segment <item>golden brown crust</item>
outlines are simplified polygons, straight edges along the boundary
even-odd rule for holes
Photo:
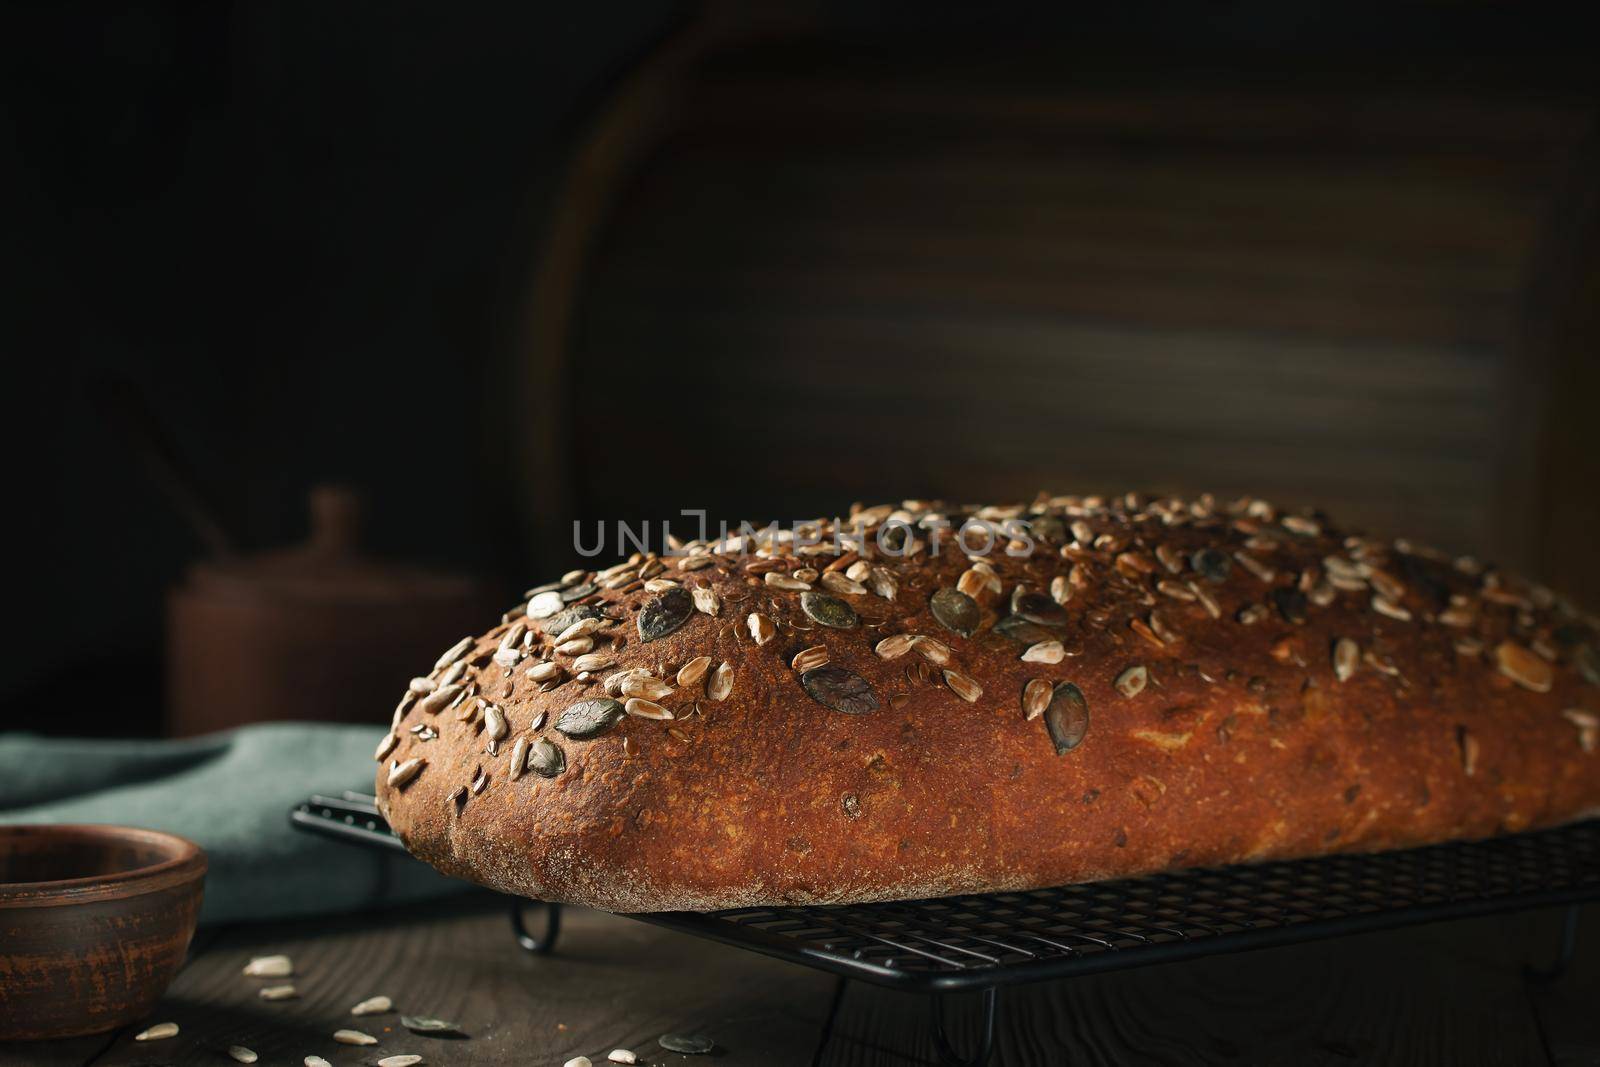
[[[1279,515],[1263,501],[1043,498],[1028,507],[945,510],[938,504],[856,510],[868,537],[859,557],[769,540],[757,553],[711,552],[698,544],[688,558],[642,556],[600,574],[575,574],[533,598],[532,613],[582,623],[559,652],[550,618],[528,619],[521,605],[496,628],[446,655],[398,710],[376,781],[380,806],[412,851],[441,870],[534,899],[576,902],[619,911],[865,901],[1062,884],[1184,866],[1388,848],[1548,825],[1600,809],[1600,649],[1595,618],[1470,560],[1449,560],[1421,547],[1345,536],[1322,515]],[[1028,522],[1033,551],[969,559],[946,530],[934,550],[927,516]],[[922,524],[914,556],[884,553],[873,534],[902,520]]]

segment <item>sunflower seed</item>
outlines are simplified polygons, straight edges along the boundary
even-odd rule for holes
[[[465,1036],[457,1024],[436,1018],[424,1016],[410,1016],[402,1015],[400,1021],[404,1027],[414,1033],[436,1035],[452,1035]]]
[[[629,715],[641,718],[659,720],[669,720],[675,718],[674,714],[662,705],[649,700],[638,698],[629,698],[625,705],[625,711]]]
[[[1578,728],[1580,747],[1585,754],[1594,753],[1600,740],[1600,716],[1581,708],[1567,708],[1561,714]]]
[[[555,642],[559,644],[582,637],[592,635],[606,626],[606,620],[598,617],[587,617],[575,621],[558,633],[554,638]]]
[[[508,772],[509,779],[513,781],[518,780],[526,770],[526,763],[528,742],[526,737],[519,735],[512,749],[510,766]]]
[[[1412,621],[1412,616],[1410,610],[1380,595],[1375,595],[1371,601],[1371,607],[1378,613],[1400,621]]]
[[[494,652],[492,658],[494,663],[508,670],[516,666],[523,656],[523,651],[518,648],[501,648]]]
[[[418,709],[427,714],[436,714],[448,706],[466,690],[462,684],[453,684],[437,690],[419,702]]]
[[[227,1048],[227,1055],[238,1062],[248,1064],[257,1062],[258,1056],[256,1052],[244,1046],[234,1045]]]
[[[1196,599],[1213,619],[1221,618],[1221,611],[1220,604],[1210,592],[1193,582],[1188,582],[1187,586],[1194,595]]]
[[[1235,551],[1233,555],[1235,560],[1259,580],[1269,584],[1275,580],[1276,574],[1275,569],[1243,551]]]
[[[1175,575],[1182,573],[1184,566],[1184,560],[1182,554],[1168,545],[1163,543],[1154,548],[1156,557],[1168,572]]]
[[[1072,591],[1071,585],[1065,575],[1056,575],[1051,581],[1049,588],[1051,597],[1059,604],[1065,604],[1070,600]]]
[[[1301,536],[1314,537],[1319,536],[1322,531],[1321,525],[1314,520],[1296,515],[1287,515],[1282,517],[1280,521],[1282,526],[1291,532]]]
[[[910,650],[919,638],[917,634],[899,634],[885,638],[877,643],[874,650],[879,657],[885,659],[892,659],[900,657]]]
[[[537,682],[548,681],[562,674],[562,666],[552,661],[544,661],[528,669],[527,676]]]
[[[1498,668],[1501,673],[1523,687],[1532,691],[1542,693],[1550,691],[1553,680],[1553,670],[1548,662],[1514,642],[1507,640],[1500,643],[1494,651]]]
[[[1086,700],[1077,686],[1070,682],[1064,682],[1055,686],[1044,714],[1045,724],[1056,755],[1060,756],[1075,748],[1083,741],[1089,727],[1089,711]]]
[[[621,680],[619,687],[620,695],[658,701],[672,695],[675,691],[672,686],[646,671],[636,671],[630,673]]]
[[[800,580],[779,571],[768,571],[763,576],[764,583],[771,587],[788,591],[804,591],[813,588],[809,582]]]
[[[678,672],[675,679],[676,685],[682,689],[691,688],[698,684],[707,673],[712,662],[710,656],[700,656],[689,661]]]
[[[1359,663],[1361,651],[1359,645],[1351,638],[1339,638],[1335,643],[1333,651],[1333,668],[1338,682],[1345,682],[1356,672]]]
[[[899,589],[899,582],[896,576],[884,567],[871,566],[867,574],[868,581],[874,594],[884,599],[891,600],[896,599]]]
[[[751,636],[757,646],[762,646],[773,638],[776,634],[776,628],[771,619],[760,613],[751,613],[747,619],[747,626]]]
[[[866,595],[868,591],[865,586],[841,573],[833,571],[826,571],[821,576],[821,584],[823,588],[834,594],[859,596]]]
[[[504,712],[499,706],[490,704],[484,707],[485,730],[491,740],[497,741],[502,739],[508,735],[510,728]]]
[[[487,774],[480,766],[476,770],[469,787],[472,795],[480,795],[488,785],[489,779]],[[490,755],[495,755],[494,742],[490,742]]]
[[[368,1015],[386,1013],[392,1010],[392,1002],[389,997],[380,995],[366,999],[357,1004],[349,1011],[352,1016],[364,1016]]]
[[[829,666],[808,670],[800,675],[801,686],[814,700],[828,708],[847,714],[865,714],[877,710],[879,704],[870,684],[861,676],[842,668]]]
[[[1236,614],[1237,621],[1245,625],[1252,625],[1265,619],[1268,615],[1268,611],[1262,604],[1250,603],[1242,607]]]
[[[947,685],[958,697],[969,703],[974,703],[981,698],[983,690],[980,684],[970,677],[946,668],[943,672],[943,677]]]
[[[565,735],[574,739],[588,739],[603,734],[623,718],[626,713],[623,704],[608,698],[593,698],[576,703],[563,711],[556,721],[555,728]]]
[[[1589,684],[1600,687],[1600,654],[1592,645],[1584,644],[1578,646],[1573,653],[1574,663],[1582,676]]]
[[[592,1061],[588,1057],[580,1055],[572,1058],[565,1062],[563,1067],[593,1067]]]
[[[1191,603],[1196,599],[1195,594],[1182,583],[1169,579],[1163,579],[1156,584],[1157,591],[1170,598]]]
[[[800,598],[801,606],[806,615],[820,625],[835,629],[850,629],[858,625],[859,618],[853,608],[843,601],[827,594],[816,592],[804,592]]]
[[[658,1044],[668,1051],[686,1055],[700,1055],[710,1053],[715,1047],[714,1042],[707,1036],[700,1034],[676,1034],[671,1033],[661,1035],[658,1039]]]
[[[565,756],[561,749],[547,739],[541,738],[532,743],[527,756],[527,768],[543,778],[555,778],[563,772],[566,766]]]
[[[720,610],[720,602],[715,592],[709,588],[703,586],[694,588],[691,592],[691,598],[695,609],[710,616],[716,616]]]
[[[1118,675],[1114,682],[1114,687],[1125,697],[1131,698],[1140,694],[1145,688],[1148,681],[1148,669],[1143,665],[1136,665],[1126,669]]]
[[[144,1042],[168,1039],[177,1036],[180,1031],[179,1025],[173,1022],[162,1022],[154,1025],[142,1031],[134,1037],[135,1041]]]
[[[1164,648],[1164,641],[1145,620],[1134,618],[1129,621],[1129,628],[1155,648],[1160,649]]]
[[[304,1067],[334,1067],[329,1061],[319,1056],[313,1055],[309,1055],[302,1060]]]
[[[731,692],[734,679],[733,669],[729,663],[723,662],[712,675],[707,685],[706,692],[708,699],[718,702],[725,700]]]
[[[278,1001],[298,998],[299,993],[296,987],[290,983],[285,985],[267,986],[258,989],[257,994],[260,999],[267,1001]]]
[[[823,645],[816,645],[803,650],[795,655],[790,663],[793,670],[804,671],[825,665],[829,660],[829,649]]]
[[[936,639],[918,636],[913,643],[913,648],[919,655],[930,662],[941,665],[949,663],[951,659],[951,651],[949,647]]]
[[[1231,570],[1231,562],[1225,554],[1213,548],[1204,548],[1194,552],[1190,558],[1190,566],[1205,579],[1215,584],[1220,584],[1226,580]]]
[[[930,606],[935,619],[946,628],[965,637],[970,637],[981,621],[981,610],[972,598],[956,589],[945,587],[935,592],[930,599]]]
[[[960,575],[955,586],[956,590],[965,595],[975,599],[979,596],[991,591],[997,595],[1000,591],[1000,582],[992,573],[986,574],[975,569],[969,569]]]
[[[1064,657],[1064,649],[1062,643],[1056,640],[1050,640],[1031,645],[1021,654],[1021,660],[1025,662],[1035,662],[1051,664],[1059,663]]]
[[[615,659],[611,654],[602,652],[579,655],[573,662],[572,669],[577,673],[592,672],[602,670],[613,665]]]
[[[608,1055],[608,1060],[615,1063],[624,1064],[637,1064],[637,1056],[631,1050],[623,1049],[614,1049]]]
[[[402,1054],[378,1059],[376,1067],[415,1067],[423,1062],[423,1057],[415,1054]]]
[[[341,1029],[334,1032],[332,1037],[335,1042],[346,1045],[363,1046],[374,1045],[378,1043],[377,1038],[363,1032],[352,1029]]]
[[[293,966],[291,958],[286,955],[269,956],[252,958],[242,970],[243,975],[249,977],[282,978],[293,976]]]
[[[440,670],[449,666],[463,657],[476,641],[471,636],[463,638],[444,652],[438,659],[434,666],[434,670]]]
[[[498,644],[500,650],[510,649],[516,646],[527,632],[527,626],[525,622],[517,621],[509,627],[507,631],[503,634]]]
[[[413,677],[408,684],[408,691],[419,696],[429,694],[438,687],[438,682],[434,679],[426,677]]]
[[[1023,687],[1022,706],[1027,721],[1031,721],[1043,714],[1048,707],[1053,696],[1053,683],[1044,679],[1032,679]]]
[[[1464,773],[1469,777],[1474,776],[1480,749],[1478,740],[1463,726],[1457,726],[1456,735],[1460,758]]]
[[[680,588],[669,591],[646,602],[641,609],[637,621],[637,628],[642,641],[649,642],[662,638],[676,631],[693,615],[695,609],[692,596]]]
[[[666,579],[653,578],[644,583],[644,587],[647,592],[654,593],[661,593],[673,588],[678,587],[678,583],[674,581]]]
[[[375,752],[374,759],[378,762],[382,762],[394,749],[398,745],[399,739],[398,735],[393,732],[389,732],[384,736]]]

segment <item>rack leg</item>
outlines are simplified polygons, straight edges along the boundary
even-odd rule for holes
[[[993,1052],[997,997],[998,989],[992,986],[982,990],[982,1021],[978,1047],[970,1057],[963,1056],[955,1050],[947,1035],[944,1015],[946,994],[932,994],[932,1026],[934,1043],[942,1063],[950,1067],[984,1067]]]
[[[545,955],[552,951],[559,935],[562,906],[556,903],[512,899],[510,913],[511,923],[517,942],[525,950],[536,955]],[[546,912],[545,929],[541,938],[530,934],[525,923],[524,910],[531,905],[542,909]]]
[[[1525,964],[1524,974],[1530,981],[1545,984],[1555,981],[1565,972],[1575,955],[1577,943],[1578,925],[1581,904],[1572,904],[1567,907],[1563,920],[1561,940],[1556,958],[1549,967],[1537,967]]]

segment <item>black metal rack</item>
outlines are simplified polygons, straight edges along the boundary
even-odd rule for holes
[[[1541,831],[1378,854],[1343,855],[1236,867],[1197,869],[1139,878],[1027,891],[860,905],[756,907],[705,913],[638,913],[634,918],[855,979],[934,996],[935,1043],[948,1062],[982,1063],[990,1053],[999,987],[1447,919],[1548,906],[1570,906],[1557,964],[1533,976],[1547,978],[1559,973],[1575,947],[1577,904],[1600,897],[1600,823],[1599,819]],[[299,827],[360,843],[402,848],[367,796],[346,793],[342,798],[313,797],[290,815]],[[943,994],[981,992],[984,1016],[979,1049],[963,1061],[943,1032]],[[559,929],[559,906],[545,905],[549,926],[540,938],[528,933],[521,901],[512,913],[518,940],[531,951],[549,952]]]

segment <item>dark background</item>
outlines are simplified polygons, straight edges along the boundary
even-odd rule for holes
[[[1258,3],[1129,5],[1110,10],[968,6],[633,4],[36,4],[5,7],[7,470],[13,624],[0,677],[6,727],[89,733],[154,733],[161,718],[162,597],[202,548],[91,398],[106,381],[133,382],[244,546],[277,547],[304,536],[307,487],[334,480],[365,491],[369,546],[389,557],[478,574],[507,597],[571,563],[570,522],[669,516],[693,506],[724,518],[794,518],[900,496],[1004,497],[1119,490],[1254,492],[1498,559],[1596,603],[1595,294],[1596,64],[1580,5]]]

